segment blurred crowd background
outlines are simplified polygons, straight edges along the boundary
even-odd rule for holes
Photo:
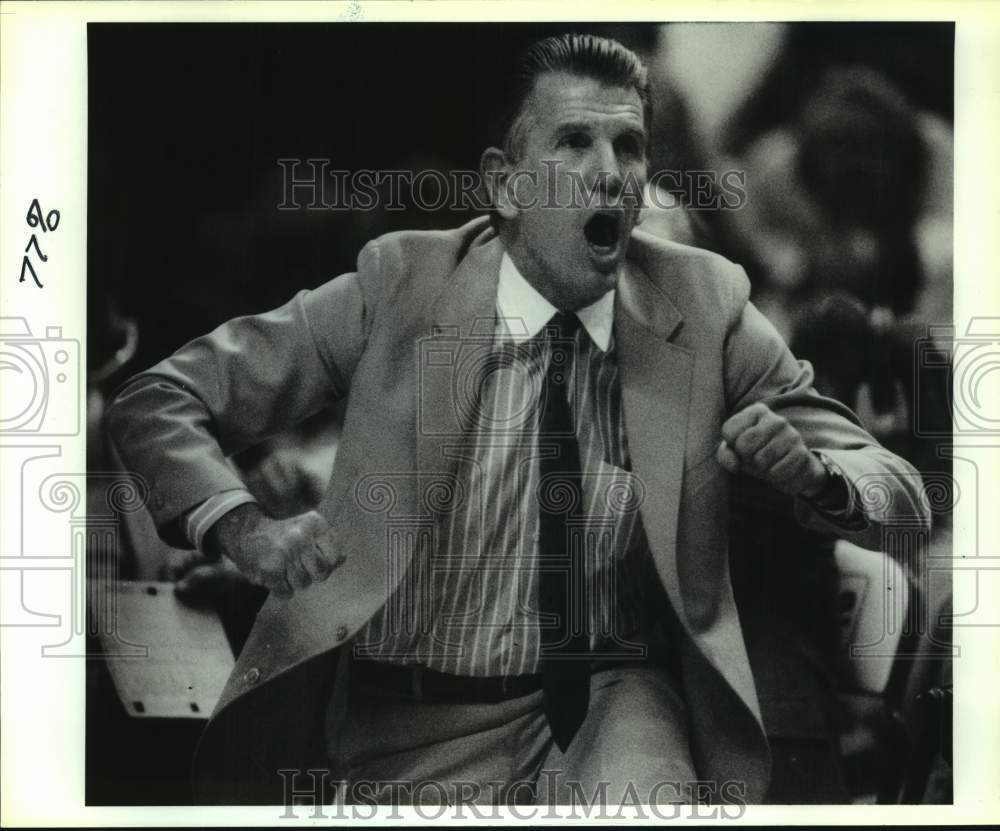
[[[427,212],[410,204],[399,211],[281,211],[284,158],[329,159],[332,169],[476,169],[489,133],[503,62],[538,37],[571,29],[616,37],[645,58],[651,71],[654,102],[650,170],[741,172],[746,199],[735,211],[708,206],[693,175],[670,208],[648,210],[643,229],[716,251],[745,266],[755,301],[801,356],[813,362],[819,389],[852,407],[870,431],[926,474],[947,473],[950,414],[947,374],[927,354],[946,355],[947,341],[930,329],[952,323],[953,25],[932,23],[761,23],[636,25],[439,24],[375,25],[89,25],[89,469],[113,469],[116,461],[102,431],[103,402],[119,382],[232,316],[268,309],[351,268],[364,242],[391,229],[454,227],[475,215],[470,211]],[[812,673],[796,691],[805,713],[778,737],[796,741],[844,723],[830,676],[838,613],[830,544],[768,519],[782,507],[738,486],[734,493],[734,579],[753,654],[796,654]],[[319,499],[335,457],[338,413],[327,413],[236,460],[260,499],[278,516],[305,510]],[[120,576],[147,579],[182,572],[186,555],[163,549],[148,522],[135,521]],[[834,790],[798,779],[794,765],[782,774],[792,796],[809,790],[834,802],[844,787],[843,770],[831,772],[821,760],[807,766]],[[894,750],[881,746],[845,775],[854,794]],[[946,509],[935,516],[934,546],[948,551],[950,518]],[[794,686],[798,674],[770,658],[759,670]],[[950,583],[928,589],[934,609],[947,606]],[[947,799],[949,785],[940,785],[930,798]]]

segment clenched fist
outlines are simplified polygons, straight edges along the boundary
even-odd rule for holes
[[[256,504],[241,505],[222,517],[208,532],[206,540],[210,547],[226,555],[250,581],[267,588],[279,597],[289,597],[296,591],[327,579],[345,558],[333,549],[331,527],[319,513],[312,511],[286,519],[277,520],[267,517]]]
[[[774,412],[762,403],[755,403],[730,417],[722,426],[722,440],[717,451],[717,460],[730,473],[745,472],[770,484],[783,493],[795,496],[815,497],[825,489],[829,479],[827,471],[820,459],[806,447],[801,435],[784,417]]]

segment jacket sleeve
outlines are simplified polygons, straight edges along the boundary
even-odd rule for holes
[[[191,544],[182,528],[181,518],[191,509],[220,492],[245,487],[229,456],[297,423],[347,394],[370,331],[378,269],[378,250],[370,245],[360,254],[357,271],[340,276],[314,290],[298,292],[287,304],[264,314],[236,318],[183,346],[176,353],[126,382],[117,393],[107,412],[108,431],[126,466],[143,477],[150,490],[149,508],[161,537],[170,545],[187,549]]]
[[[919,473],[906,461],[885,449],[864,429],[852,411],[839,402],[821,395],[813,388],[814,373],[809,362],[796,360],[773,325],[748,301],[746,288],[736,298],[725,348],[725,374],[728,414],[735,413],[756,402],[762,402],[788,419],[801,434],[810,450],[822,451],[841,471],[854,493],[865,521],[861,528],[846,522],[841,524],[817,511],[801,498],[795,500],[795,517],[805,526],[846,539],[868,549],[883,550],[886,531],[896,528],[925,529],[930,526],[930,512]],[[740,286],[748,286],[741,271]]]

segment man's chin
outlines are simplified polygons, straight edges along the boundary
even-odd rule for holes
[[[593,282],[603,286],[602,293],[614,288],[625,259],[624,250],[611,257],[589,257],[588,262],[590,275]]]
[[[581,280],[578,284],[582,288],[577,297],[576,309],[583,308],[590,305],[598,300],[609,291],[616,288],[620,272],[619,268],[615,267],[606,272],[591,268],[585,280]]]

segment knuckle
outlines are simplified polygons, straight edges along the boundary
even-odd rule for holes
[[[290,540],[282,550],[282,561],[284,565],[296,561],[301,557],[302,543],[298,540]]]
[[[774,435],[771,441],[772,446],[779,450],[783,454],[790,452],[794,447],[794,443],[789,435],[783,431],[782,431]]]

